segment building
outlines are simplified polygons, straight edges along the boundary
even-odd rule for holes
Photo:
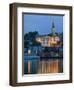
[[[60,37],[56,35],[56,29],[53,21],[52,25],[51,32],[52,35],[41,35],[36,37],[36,41],[41,43],[41,46],[46,47],[59,47],[60,45],[59,41],[60,43]]]

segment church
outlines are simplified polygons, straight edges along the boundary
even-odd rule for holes
[[[55,22],[52,22],[51,33],[53,35],[40,35],[36,37],[36,41],[41,43],[41,46],[46,47],[60,47],[61,45],[60,41],[61,43],[61,41],[59,36],[57,35],[56,34],[56,29],[54,23]]]

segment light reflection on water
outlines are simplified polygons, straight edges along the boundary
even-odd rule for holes
[[[63,71],[63,59],[43,59],[41,60],[35,59],[31,60],[25,60],[24,63],[24,74],[37,74],[50,73],[62,73]]]

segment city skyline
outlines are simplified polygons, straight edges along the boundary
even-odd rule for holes
[[[40,15],[28,14],[24,14],[24,34],[30,32],[39,31],[37,32],[41,35],[43,35],[51,33],[52,23],[54,22],[55,27],[56,31],[56,32],[60,33],[63,32],[63,16],[47,15]]]

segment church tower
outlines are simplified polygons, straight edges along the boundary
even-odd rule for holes
[[[54,22],[52,22],[52,26],[51,31],[52,35],[55,36],[56,29],[55,28]]]

